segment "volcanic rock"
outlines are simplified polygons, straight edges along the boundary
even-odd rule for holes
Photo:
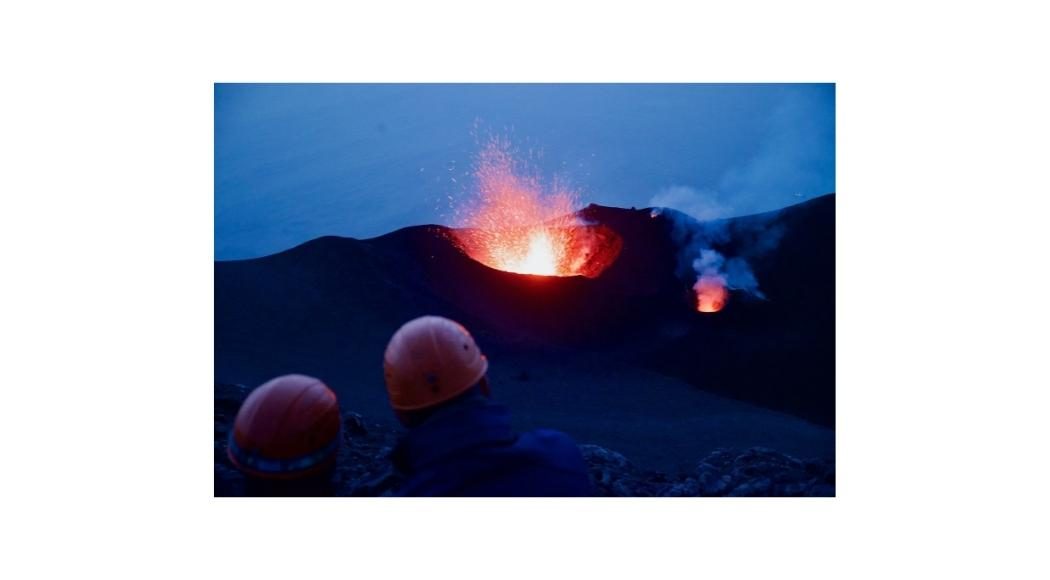
[[[256,385],[282,373],[297,372],[321,378],[338,394],[340,406],[370,418],[367,426],[356,417],[346,426],[352,442],[380,445],[383,434],[397,433],[385,394],[380,360],[390,335],[407,320],[425,314],[445,315],[467,325],[489,358],[493,392],[511,407],[517,429],[548,427],[564,431],[576,439],[625,453],[638,468],[675,474],[718,448],[741,449],[767,446],[792,456],[825,459],[834,457],[834,195],[829,195],[769,214],[723,220],[716,251],[748,259],[766,299],[758,299],[734,291],[722,312],[697,314],[691,299],[694,279],[680,274],[680,255],[673,234],[680,225],[669,212],[636,211],[592,205],[578,212],[583,221],[614,230],[623,242],[615,261],[596,278],[529,276],[494,270],[469,258],[450,240],[451,230],[438,226],[411,227],[367,240],[327,236],[264,258],[215,262],[215,381],[224,384]],[[230,402],[247,389],[242,387],[216,396],[216,408],[232,418]],[[762,242],[761,232],[776,230],[775,243]]]
[[[661,471],[640,469],[621,453],[597,445],[582,444],[580,450],[589,468],[596,496],[634,497],[732,496],[755,495],[834,496],[834,462],[823,460],[802,461],[767,448],[739,450],[719,449],[701,460],[695,472],[666,473]],[[390,456],[398,438],[398,430],[377,426],[349,436],[344,431],[344,440],[330,484],[323,488],[292,490],[293,495],[381,496],[395,495],[405,478],[392,467]],[[229,405],[248,393],[241,385],[215,385],[216,394],[223,397],[223,407],[217,404],[215,411],[215,496],[273,495],[290,493],[269,488],[252,487],[227,458],[226,448],[236,409],[231,414]],[[355,412],[343,412],[344,424],[365,425],[365,419]]]

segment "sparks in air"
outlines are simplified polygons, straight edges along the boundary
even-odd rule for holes
[[[548,187],[521,162],[514,157],[511,147],[505,140],[495,139],[482,149],[478,157],[475,175],[477,188],[469,202],[456,208],[458,220],[463,226],[453,231],[456,244],[470,257],[492,268],[515,273],[549,276],[596,276],[616,259],[622,245],[620,237],[607,227],[582,224],[575,213],[577,204],[575,193],[557,182]]]

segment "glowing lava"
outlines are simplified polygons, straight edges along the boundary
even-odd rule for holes
[[[468,206],[457,208],[458,219],[464,227],[454,230],[455,241],[462,250],[474,259],[492,268],[517,273],[551,276],[597,276],[617,258],[623,243],[617,234],[607,227],[580,223],[575,214],[575,194],[556,182],[546,192],[538,176],[529,174],[526,167],[515,161],[508,143],[497,138],[479,153],[475,175],[477,182],[476,196]]]
[[[507,270],[516,272],[543,275],[558,275],[558,262],[551,238],[545,231],[536,231],[530,234],[529,245],[526,255],[521,262],[508,264]]]
[[[717,312],[723,309],[728,299],[728,292],[726,288],[726,281],[722,276],[716,275],[703,275],[696,282],[693,287],[696,297],[696,305],[697,311],[704,313],[712,313]]]

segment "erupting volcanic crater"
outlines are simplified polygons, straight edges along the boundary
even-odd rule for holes
[[[508,141],[496,138],[479,152],[475,171],[476,187],[471,198],[463,201],[456,210],[460,228],[453,230],[453,242],[469,257],[492,268],[514,273],[548,276],[581,276],[595,278],[616,260],[623,246],[622,237],[609,227],[585,222],[576,213],[576,193],[560,182],[545,184],[529,165],[515,156]]]
[[[607,225],[542,225],[530,227],[512,227],[493,229],[464,228],[454,231],[455,240],[459,248],[473,259],[495,269],[516,273],[549,276],[583,276],[595,279],[618,258],[623,246],[622,237]]]

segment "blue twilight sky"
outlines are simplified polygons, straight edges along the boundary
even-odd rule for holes
[[[668,206],[704,219],[747,214],[786,206],[835,190],[835,90],[833,84],[713,85],[536,85],[216,84],[215,89],[215,259],[234,259],[268,255],[325,234],[369,238],[409,225],[453,222],[448,200],[470,193],[473,158],[487,135],[507,136],[542,176],[568,181],[583,202],[624,207]]]

